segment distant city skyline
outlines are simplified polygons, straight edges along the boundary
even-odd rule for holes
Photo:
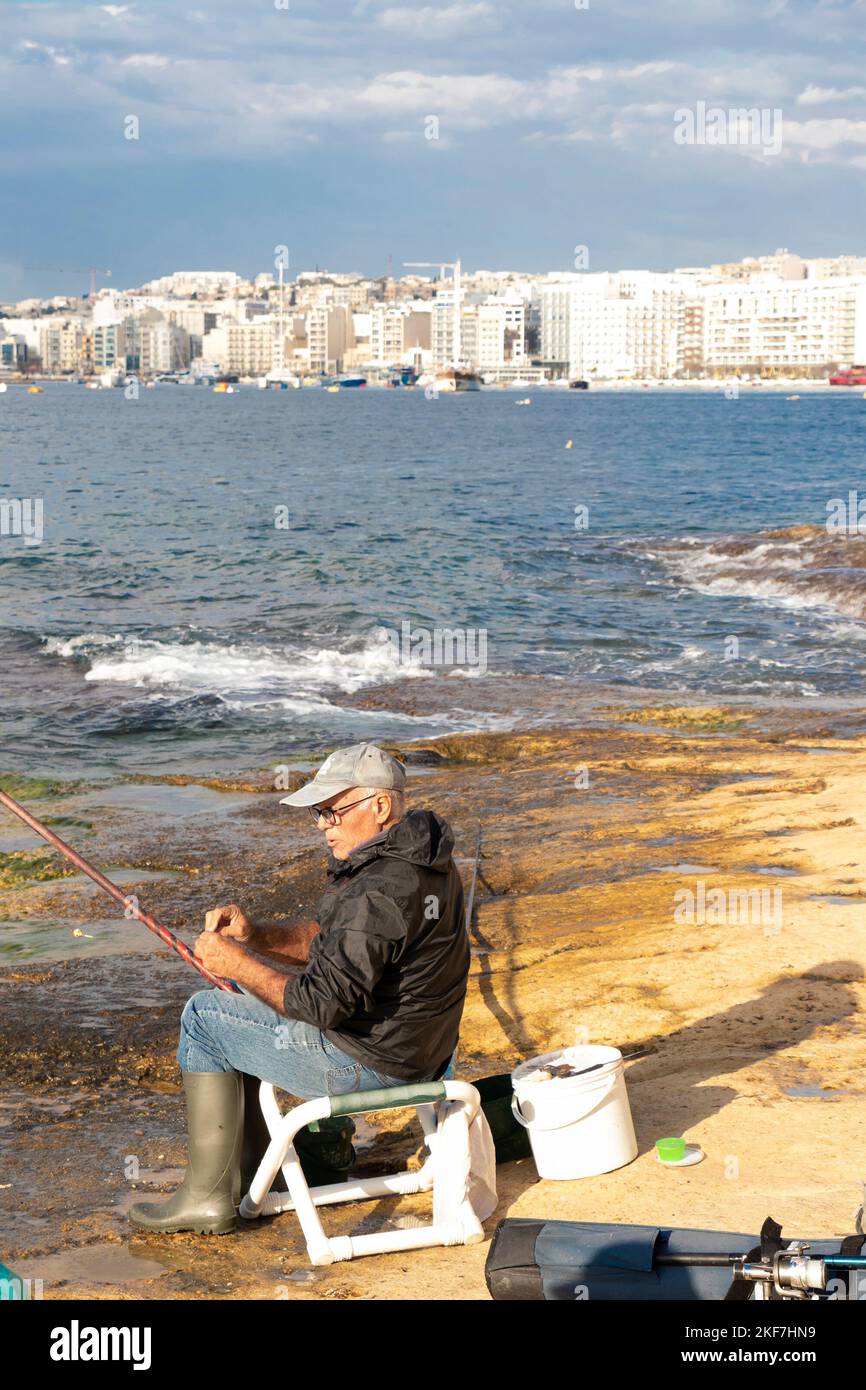
[[[467,282],[486,276],[513,277],[518,280],[585,278],[600,274],[619,275],[635,272],[657,275],[673,275],[686,270],[709,270],[713,265],[763,268],[785,258],[802,263],[805,276],[806,267],[822,261],[840,263],[832,270],[834,275],[845,273],[842,262],[857,262],[855,274],[866,275],[866,249],[861,251],[854,247],[829,247],[807,256],[797,247],[758,248],[735,258],[721,258],[705,263],[648,266],[644,265],[595,266],[587,255],[587,248],[575,246],[571,264],[564,267],[546,266],[531,270],[524,264],[497,267],[486,263],[472,265],[462,258],[463,276]],[[274,268],[271,254],[271,264],[264,263],[252,270],[239,269],[236,263],[175,266],[170,272],[164,267],[138,283],[122,283],[110,267],[78,270],[80,285],[74,289],[64,288],[60,280],[41,293],[5,299],[0,294],[0,305],[28,301],[47,303],[53,299],[88,300],[91,289],[91,274],[95,275],[95,301],[107,291],[116,295],[132,294],[178,277],[228,276],[251,286],[263,276],[269,276],[272,286],[278,286],[278,270]],[[354,280],[368,282],[392,278],[396,281],[428,280],[447,289],[452,277],[445,261],[442,276],[436,268],[421,269],[393,261],[384,270],[365,273],[349,265],[290,265],[283,271],[288,305],[290,292],[305,278],[319,276],[345,282]]]
[[[381,0],[347,0],[340,13],[316,0],[264,0],[258,7],[222,0],[188,11],[162,0],[106,4],[53,0],[6,0],[0,76],[0,138],[4,151],[4,215],[0,254],[0,299],[87,286],[49,268],[112,267],[114,284],[141,285],[169,264],[262,270],[273,244],[288,244],[294,266],[350,265],[364,275],[383,274],[388,262],[461,254],[466,265],[569,270],[575,244],[588,245],[594,270],[738,260],[757,247],[795,246],[806,257],[857,248],[862,232],[866,138],[862,0],[814,5],[801,0],[732,0],[720,11],[659,0],[590,0],[581,8],[567,0],[454,0],[413,6]],[[781,114],[776,151],[733,139],[726,145],[676,143],[675,112],[701,104]]]
[[[104,375],[113,386],[127,373],[148,378],[178,373],[197,381],[220,372],[285,386],[345,372],[355,385],[373,380],[438,381],[443,375],[458,389],[476,389],[479,379],[504,384],[556,381],[715,379],[727,372],[763,377],[780,372],[833,381],[842,367],[866,363],[866,257],[803,258],[788,249],[746,260],[660,272],[637,268],[593,274],[581,247],[572,273],[465,272],[459,261],[448,266],[450,278],[433,282],[415,272],[431,270],[429,263],[411,263],[409,277],[375,280],[337,272],[299,273],[286,305],[283,247],[278,249],[279,280],[271,270],[246,281],[235,271],[177,271],[135,287],[102,290],[93,300],[28,299],[0,312],[0,370],[9,374]]]

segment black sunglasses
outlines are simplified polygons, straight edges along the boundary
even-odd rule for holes
[[[316,825],[320,818],[324,819],[327,825],[332,826],[338,824],[338,817],[342,817],[347,811],[378,794],[378,792],[366,796],[354,802],[338,808],[313,806],[308,808]]]

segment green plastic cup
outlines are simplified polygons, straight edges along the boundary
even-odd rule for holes
[[[669,1163],[678,1162],[685,1156],[685,1139],[676,1137],[669,1137],[656,1140],[656,1150],[661,1161]]]

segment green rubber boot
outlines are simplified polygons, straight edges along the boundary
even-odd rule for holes
[[[137,1229],[165,1233],[189,1231],[201,1234],[225,1234],[236,1229],[236,1197],[243,1124],[243,1092],[239,1073],[231,1072],[183,1073],[187,1107],[189,1143],[186,1173],[178,1190],[164,1202],[135,1204],[129,1211],[129,1220]]]

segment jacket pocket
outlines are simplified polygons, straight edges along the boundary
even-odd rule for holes
[[[343,1095],[360,1090],[361,1068],[359,1064],[353,1064],[329,1070],[326,1074],[327,1095]]]

